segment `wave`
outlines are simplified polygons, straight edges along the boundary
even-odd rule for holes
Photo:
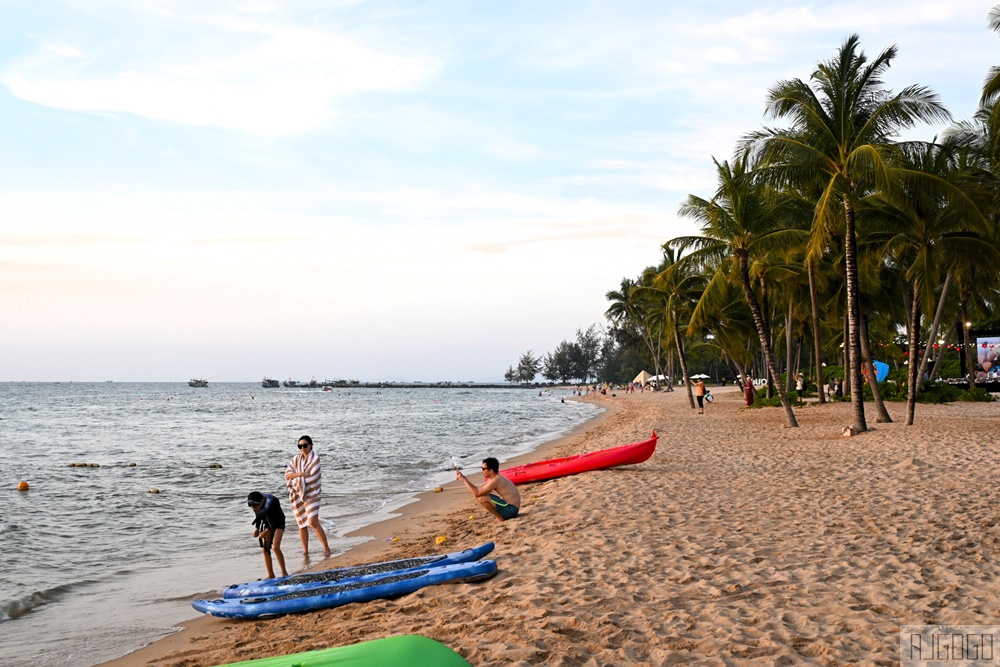
[[[40,591],[36,591],[20,598],[0,604],[0,623],[17,619],[45,605],[58,601],[74,590],[93,583],[89,580],[75,583],[66,584]]]

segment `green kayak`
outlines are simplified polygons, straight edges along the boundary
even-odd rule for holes
[[[276,657],[251,660],[217,667],[407,667],[472,667],[469,663],[451,649],[427,637],[416,635],[407,635],[384,638],[347,646],[299,653]]]

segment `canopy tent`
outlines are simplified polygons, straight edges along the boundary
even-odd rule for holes
[[[643,385],[647,382],[651,380],[653,376],[644,370],[637,375],[633,381],[633,383]]]

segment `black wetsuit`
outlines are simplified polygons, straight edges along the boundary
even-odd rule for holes
[[[259,511],[255,509],[255,517],[252,523],[258,532],[269,530],[271,531],[271,538],[265,542],[263,538],[260,538],[260,546],[269,552],[275,529],[285,530],[285,516],[281,508],[279,500],[274,496],[270,494],[262,494],[264,498],[264,503]]]

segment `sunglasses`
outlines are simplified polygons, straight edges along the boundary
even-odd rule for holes
[[[247,500],[247,506],[252,507],[258,506],[259,505],[263,503],[261,502],[255,502],[251,500]]]
[[[311,447],[311,445],[307,444],[298,444],[297,446],[299,450]]]
[[[486,471],[490,469],[487,467],[482,467],[481,469],[482,471]]]

